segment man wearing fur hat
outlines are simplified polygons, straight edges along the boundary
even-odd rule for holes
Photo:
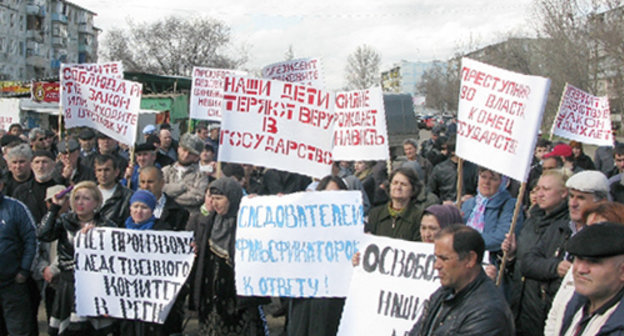
[[[204,141],[196,135],[186,133],[182,136],[180,140],[177,152],[178,156],[177,161],[173,164],[163,168],[163,172],[165,183],[163,190],[167,195],[172,197],[176,202],[184,207],[190,213],[198,211],[204,200],[205,192],[208,186],[208,178],[200,171],[198,163],[200,154],[204,147]]]
[[[573,265],[573,274],[576,292],[566,306],[564,317],[562,322],[561,335],[622,335],[624,331],[624,247],[621,240],[624,235],[624,226],[616,223],[600,223],[589,226],[570,239],[566,250],[575,257]]]

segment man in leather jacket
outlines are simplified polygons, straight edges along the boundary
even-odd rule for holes
[[[434,242],[434,251],[436,258],[434,266],[438,273],[442,287],[432,294],[425,306],[422,315],[411,331],[409,336],[450,335],[514,335],[514,328],[512,315],[502,294],[485,274],[481,265],[485,248],[485,244],[480,234],[475,230],[465,225],[452,225],[441,230],[436,236]]]

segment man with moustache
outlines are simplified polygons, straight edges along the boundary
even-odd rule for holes
[[[409,336],[458,335],[514,335],[514,329],[512,315],[502,294],[492,281],[486,275],[481,265],[485,248],[485,243],[479,232],[472,228],[464,225],[452,225],[443,229],[437,233],[434,239],[434,252],[436,259],[434,267],[437,271],[442,286],[430,296],[429,300],[425,305],[421,317],[410,332]]]

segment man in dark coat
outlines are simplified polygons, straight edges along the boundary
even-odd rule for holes
[[[103,202],[99,212],[104,217],[110,220],[120,227],[124,227],[125,220],[130,216],[129,207],[129,201],[133,193],[131,190],[123,186],[116,181],[119,174],[119,170],[116,166],[114,156],[98,154],[95,158],[94,162],[95,172],[98,184],[98,189],[102,192],[103,198]]]
[[[56,164],[54,176],[54,179],[65,185],[74,185],[85,180],[96,181],[94,172],[92,168],[86,164],[86,160],[80,156],[80,144],[74,139],[70,138],[60,143],[59,146],[60,161]]]
[[[457,191],[457,167],[459,158],[455,154],[455,138],[450,138],[446,144],[449,154],[449,158],[443,161],[434,167],[428,181],[429,190],[437,196],[443,202],[455,202]],[[463,169],[463,195],[476,195],[476,191],[478,178],[478,170],[477,166],[464,160]]]
[[[516,316],[516,324],[518,335],[541,335],[543,332],[546,314],[558,287],[554,289],[554,293],[547,293],[544,279],[530,270],[532,260],[526,257],[541,242],[546,240],[545,233],[550,227],[559,228],[568,228],[570,220],[567,201],[568,191],[565,186],[566,178],[559,170],[550,170],[544,172],[538,181],[537,209],[531,213],[530,217],[524,224],[517,241],[517,250],[514,255],[517,260],[513,268],[512,307]]]
[[[37,243],[35,231],[35,224],[30,213],[24,204],[10,197],[5,197],[2,191],[5,184],[6,176],[0,179],[0,260],[2,260],[2,267],[0,267],[0,303],[2,320],[0,329],[6,329],[10,335],[37,335],[37,326],[32,319],[33,312],[31,300],[26,299],[30,296],[27,281],[37,249]]]
[[[154,211],[154,215],[158,220],[160,222],[166,222],[176,230],[184,230],[189,217],[188,211],[176,202],[172,198],[167,196],[162,190],[165,184],[164,178],[162,172],[159,168],[152,166],[141,168],[139,175],[139,189],[149,190],[156,197],[157,201]]]
[[[442,287],[432,294],[429,300],[425,305],[421,316],[411,331],[409,336],[458,335],[514,335],[514,329],[512,315],[502,294],[485,274],[481,265],[485,248],[485,244],[479,232],[474,229],[464,225],[452,225],[441,230],[435,237],[434,244],[434,251],[436,258],[434,266],[438,273]]]

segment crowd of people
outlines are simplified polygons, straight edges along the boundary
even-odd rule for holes
[[[175,139],[170,125],[147,125],[131,159],[127,146],[89,128],[73,129],[60,140],[56,133],[38,128],[27,130],[15,123],[1,136],[0,229],[0,335],[38,335],[38,306],[44,305],[49,335],[182,335],[187,312],[196,310],[202,335],[267,335],[266,314],[286,315],[283,335],[336,335],[345,298],[273,298],[279,309],[266,311],[271,298],[238,296],[236,292],[234,266],[236,218],[241,199],[246,195],[275,195],[311,190],[361,190],[366,217],[364,231],[369,234],[434,244],[435,264],[441,287],[430,298],[409,335],[624,335],[624,185],[624,144],[615,142],[613,147],[599,147],[593,160],[584,153],[582,143],[552,142],[539,138],[524,195],[519,183],[493,170],[464,161],[462,173],[458,175],[459,158],[455,155],[454,127],[435,126],[429,140],[408,139],[403,143],[404,155],[393,159],[391,173],[386,162],[334,162],[332,174],[318,181],[296,173],[242,164],[218,163],[219,125],[199,122],[193,131]],[[74,240],[78,232],[104,226],[137,230],[192,231],[194,236],[195,263],[192,272],[163,324],[117,319],[108,316],[86,317],[75,314]],[[510,232],[513,213],[517,212],[515,230]],[[352,259],[357,268],[360,255],[356,252]]]

